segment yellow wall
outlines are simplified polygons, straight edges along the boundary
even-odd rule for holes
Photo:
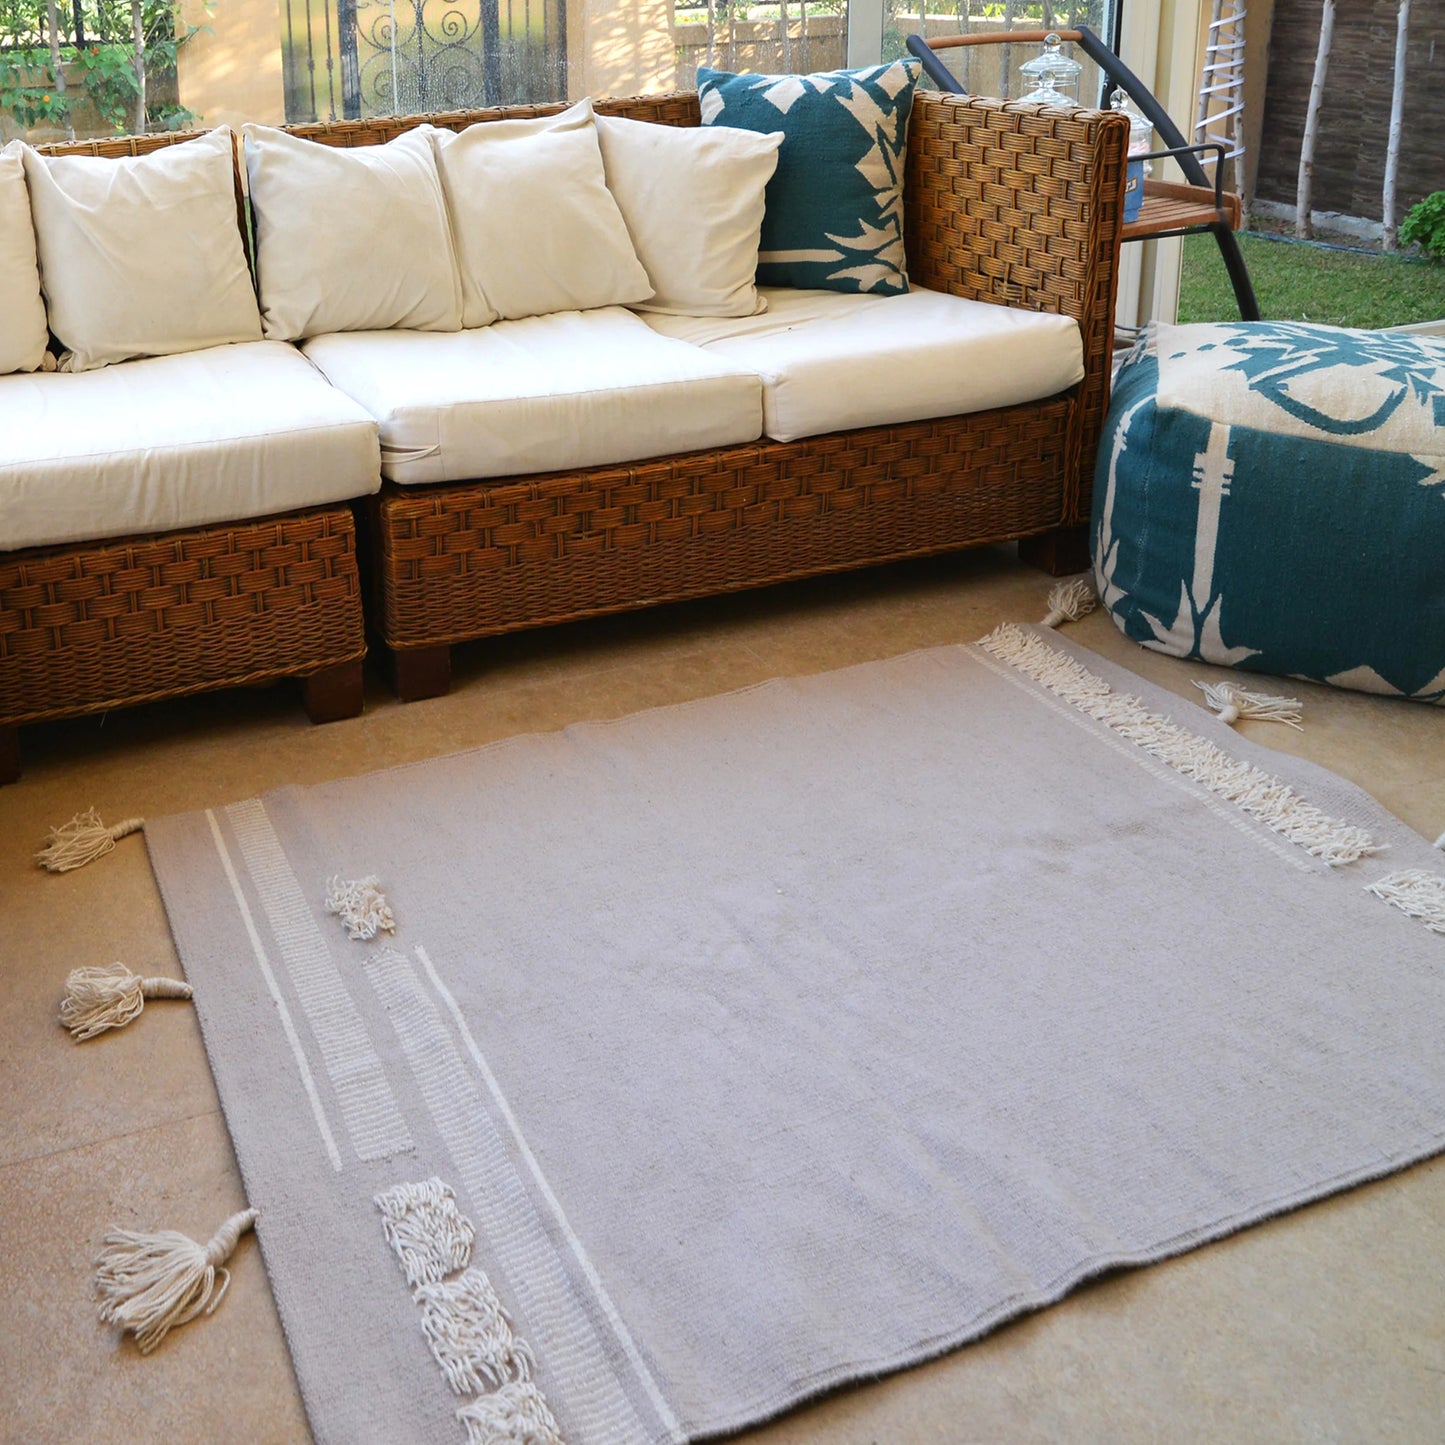
[[[666,92],[677,88],[677,62],[669,0],[568,0],[567,11],[569,98],[613,96]]]
[[[181,103],[199,114],[201,125],[236,124],[246,120],[279,126],[285,119],[280,32],[279,0],[219,0],[209,15],[202,0],[183,0],[182,17],[186,23],[209,27],[210,33],[201,32],[181,47],[178,59],[178,86]]]

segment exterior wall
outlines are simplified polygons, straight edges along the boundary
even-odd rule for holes
[[[669,0],[567,0],[568,98],[615,96],[669,92],[677,87],[678,64]]]
[[[1314,208],[1379,220],[1393,80],[1397,0],[1337,0],[1332,50],[1319,124],[1312,199]],[[1296,198],[1300,148],[1318,38],[1323,0],[1276,0],[1257,191],[1261,198],[1293,205]],[[1415,0],[1411,12],[1400,167],[1397,185],[1397,215],[1402,217],[1414,203],[1445,184],[1445,4],[1440,0]]]
[[[279,0],[223,0],[209,15],[202,0],[185,0],[182,13],[185,22],[208,27],[210,33],[200,32],[181,48],[178,59],[178,85],[181,103],[200,114],[199,125],[238,124],[246,120],[280,126],[285,120],[280,33]]]

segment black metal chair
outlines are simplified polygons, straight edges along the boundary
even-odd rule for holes
[[[907,50],[919,59],[928,78],[941,90],[958,94],[968,93],[935,52],[954,48],[985,44],[1042,42],[1050,35],[1075,44],[1100,68],[1115,88],[1121,88],[1153,126],[1166,148],[1135,159],[1174,159],[1185,176],[1186,185],[1146,180],[1140,215],[1121,229],[1122,242],[1208,232],[1215,237],[1243,320],[1260,320],[1258,302],[1235,234],[1241,218],[1240,198],[1222,190],[1224,148],[1214,142],[1191,146],[1150,91],[1089,27],[1081,25],[1073,29],[1000,32],[926,38],[918,33],[907,37]],[[1200,162],[1201,153],[1217,152],[1214,183],[1210,182]]]

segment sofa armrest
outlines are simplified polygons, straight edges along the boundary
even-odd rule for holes
[[[1054,108],[922,91],[916,98],[910,123],[905,184],[905,234],[910,278],[922,286],[981,301],[1073,316],[1081,328],[1085,371],[1074,426],[1064,525],[1075,525],[1088,519],[1093,464],[1109,393],[1118,256],[1129,124],[1113,112]]]

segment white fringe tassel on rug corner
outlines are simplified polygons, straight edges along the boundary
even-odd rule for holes
[[[1150,712],[1138,697],[1116,692],[1109,684],[1066,653],[1014,624],[1004,623],[979,642],[979,647],[1030,677],[1057,696],[1211,792],[1226,799],[1331,867],[1346,865],[1383,849],[1364,829],[1332,817],[1306,801],[1280,779],[1227,754],[1213,742],[1178,725],[1162,714]]]
[[[1264,694],[1247,689],[1235,682],[1226,680],[1218,682],[1195,681],[1194,685],[1203,692],[1205,705],[1220,715],[1221,720],[1232,726],[1241,719],[1253,719],[1280,723],[1302,731],[1301,715],[1302,705],[1298,699]]]
[[[1047,603],[1049,610],[1039,625],[1054,629],[1064,622],[1077,621],[1095,609],[1099,601],[1096,591],[1087,576],[1080,576],[1054,585],[1048,594]]]
[[[247,1209],[232,1215],[204,1247],[176,1230],[149,1234],[117,1229],[108,1234],[96,1263],[96,1286],[101,1320],[134,1334],[141,1354],[150,1354],[171,1330],[203,1313],[209,1315],[219,1306],[229,1285],[229,1272],[222,1267],[235,1249],[242,1234],[254,1226],[258,1211]]]
[[[379,879],[374,874],[357,880],[348,880],[334,876],[329,880],[325,906],[329,913],[339,915],[351,940],[370,941],[379,932],[394,933],[396,925],[393,913],[378,885]]]
[[[1438,934],[1445,934],[1445,877],[1420,869],[1410,869],[1396,872],[1366,886],[1366,891],[1399,909],[1408,916],[1423,923],[1428,930]]]
[[[193,995],[189,983],[166,977],[142,977],[135,974],[121,961],[106,965],[82,967],[74,970],[67,976],[66,993],[60,1005],[59,1019],[79,1043],[106,1031],[123,1027],[140,1015],[146,999],[191,999]]]
[[[142,829],[144,820],[140,818],[130,818],[108,828],[92,807],[83,814],[77,814],[67,823],[49,831],[44,847],[34,855],[34,860],[40,867],[52,872],[67,872],[85,865],[112,851],[119,839]]]

